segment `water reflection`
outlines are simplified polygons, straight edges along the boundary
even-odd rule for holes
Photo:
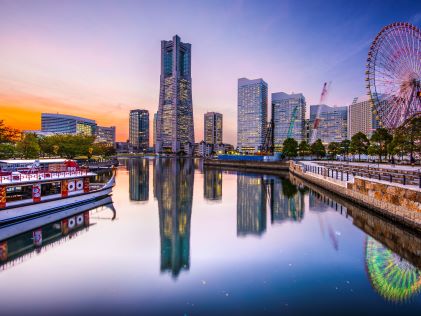
[[[129,184],[130,200],[137,201],[148,201],[149,197],[149,161],[146,159],[129,159],[127,165],[129,172]]]
[[[190,266],[190,226],[192,207],[194,176],[194,167],[190,159],[178,159],[160,159],[155,162],[155,170],[154,170],[156,197],[158,201],[158,206],[160,229],[161,251],[161,263],[160,268],[162,272],[169,272],[175,278],[178,276],[181,270],[188,270]]]
[[[248,175],[239,173],[237,176],[237,236],[254,235],[262,235],[266,230],[266,201],[267,197],[265,184],[262,175]]]
[[[272,178],[268,185],[270,189],[270,201],[271,219],[271,223],[281,223],[285,221],[301,222],[304,216],[305,204],[304,200],[305,192],[304,190],[300,189],[295,185],[291,183],[288,179],[281,179],[278,177]]]
[[[97,214],[105,210],[112,210],[112,216],[102,217],[107,219],[114,220],[116,213],[112,203],[111,197],[108,196],[97,201],[80,206],[71,208],[45,216],[2,227],[0,234],[0,269],[5,270],[25,261],[31,258],[35,255],[62,244],[69,240],[74,238],[83,233],[88,231],[93,219],[97,219]]]
[[[204,170],[204,198],[211,201],[217,201],[222,199],[222,171],[219,169],[212,169],[208,168]]]

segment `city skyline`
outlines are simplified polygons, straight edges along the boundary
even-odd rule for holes
[[[158,77],[160,62],[157,56],[161,39],[178,33],[185,41],[194,44],[194,57],[192,61],[193,99],[195,110],[196,141],[204,138],[202,116],[206,111],[216,111],[224,114],[227,128],[224,133],[227,143],[236,143],[236,81],[240,77],[265,78],[269,85],[269,91],[303,92],[308,104],[317,104],[324,81],[332,81],[332,88],[326,103],[330,105],[350,105],[354,97],[365,94],[364,71],[369,45],[383,25],[396,21],[408,21],[419,27],[421,20],[421,6],[410,2],[404,3],[382,2],[381,6],[375,3],[359,3],[309,2],[265,2],[261,5],[256,2],[217,2],[197,4],[193,2],[170,3],[114,2],[62,2],[43,1],[35,3],[16,1],[0,1],[2,10],[0,22],[0,43],[3,49],[0,53],[0,110],[7,123],[21,129],[40,129],[39,113],[44,112],[57,112],[90,118],[105,126],[116,126],[118,142],[128,139],[127,113],[133,108],[145,108],[154,114],[158,105],[159,92]],[[165,24],[151,19],[158,11]],[[331,13],[340,11],[347,13],[347,18]],[[294,14],[298,11],[303,11],[298,20]],[[214,16],[221,17],[215,25]],[[94,12],[96,20],[90,19]],[[284,72],[288,76],[278,76]]]

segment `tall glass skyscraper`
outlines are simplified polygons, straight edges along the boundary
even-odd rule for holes
[[[317,112],[319,111],[319,121],[317,131],[316,139],[321,139],[321,141],[325,143],[336,142],[341,142],[347,138],[348,112],[348,106],[333,107],[325,105],[310,105],[310,126],[313,127],[315,120],[317,116]]]
[[[143,110],[137,109],[130,111],[129,134],[129,142],[130,146],[133,151],[144,151],[148,150],[149,146],[149,114],[148,110]]]
[[[186,143],[194,144],[194,133],[193,116],[191,80],[191,44],[187,43],[182,43],[179,36],[175,35],[171,41],[161,41],[161,64],[160,87],[159,105],[156,129],[157,129],[156,145],[155,152],[169,152],[176,153],[182,150]]]
[[[237,144],[241,152],[242,151],[254,152],[261,149],[264,143],[267,123],[267,113],[268,91],[267,83],[262,79],[250,80],[246,78],[240,78],[238,81],[238,103]]]
[[[204,114],[204,141],[208,144],[218,144],[222,143],[223,139],[223,118],[222,114],[215,112],[209,112]]]
[[[272,93],[272,114],[273,122],[274,144],[275,150],[281,148],[285,139],[288,138],[293,138],[298,142],[305,140],[305,122],[306,104],[305,99],[302,93],[294,94],[289,94],[282,92]]]

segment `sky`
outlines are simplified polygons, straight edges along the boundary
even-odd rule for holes
[[[421,1],[265,1],[203,1],[106,1],[86,0],[82,1],[0,0],[0,116],[7,124],[20,129],[40,129],[40,113],[45,112],[77,115],[96,120],[99,126],[117,126],[117,141],[125,141],[128,136],[129,110],[138,108],[149,110],[151,119],[159,106],[160,40],[169,40],[177,33],[183,42],[192,43],[192,82],[193,106],[196,142],[203,139],[203,114],[208,111],[216,111],[224,114],[224,142],[236,144],[237,92],[237,79],[243,77],[251,79],[262,78],[268,83],[269,92],[303,93],[308,105],[318,104],[324,81],[332,83],[325,103],[332,105],[349,105],[354,97],[365,94],[364,72],[369,46],[383,26],[397,21],[408,22],[421,27]]]

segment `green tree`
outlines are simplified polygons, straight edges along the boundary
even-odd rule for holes
[[[405,144],[406,140],[406,135],[398,132],[393,135],[393,139],[392,140],[388,145],[388,152],[391,156],[392,162],[394,162],[394,157],[395,155],[399,156],[402,161],[403,157],[407,152],[407,148]]]
[[[382,162],[382,156],[386,156],[388,152],[388,146],[390,142],[391,142],[393,138],[391,134],[389,133],[387,129],[383,128],[378,128],[373,134],[371,137],[370,142],[370,148],[369,146],[370,151],[370,155],[374,154],[379,156],[379,161]]]
[[[4,144],[0,144],[0,159],[9,159],[15,156],[16,149],[14,144],[6,143],[2,143]]]
[[[350,140],[346,139],[344,140],[340,143],[340,154],[346,156],[349,154],[350,150]]]
[[[309,155],[311,153],[311,149],[309,144],[304,140],[303,140],[299,143],[298,150],[299,156],[303,157]]]
[[[314,155],[316,155],[316,158],[319,159],[322,157],[323,157],[326,155],[326,151],[324,146],[321,140],[322,139],[317,139],[311,146],[311,153]]]
[[[334,142],[330,142],[328,146],[328,153],[331,159],[336,159],[336,156],[340,153],[341,147],[340,148],[340,143]]]
[[[369,141],[367,137],[364,133],[360,132],[359,132],[352,136],[350,146],[350,152],[353,154],[358,154],[359,156],[359,161],[361,158],[361,154],[366,154],[368,153]]]
[[[297,152],[298,144],[296,140],[292,138],[288,138],[284,140],[283,145],[283,154],[287,157],[292,158],[290,157],[295,157],[297,156]]]
[[[16,144],[16,149],[19,155],[20,156],[27,159],[34,159],[39,158],[40,148],[40,147],[38,143],[38,139],[36,135],[32,133],[27,133],[23,138],[23,139]]]
[[[410,156],[410,162],[413,163],[415,162],[415,155],[421,155],[421,115],[413,118],[406,124],[398,130],[398,133],[403,133],[405,136],[405,140],[404,145],[407,152]]]

